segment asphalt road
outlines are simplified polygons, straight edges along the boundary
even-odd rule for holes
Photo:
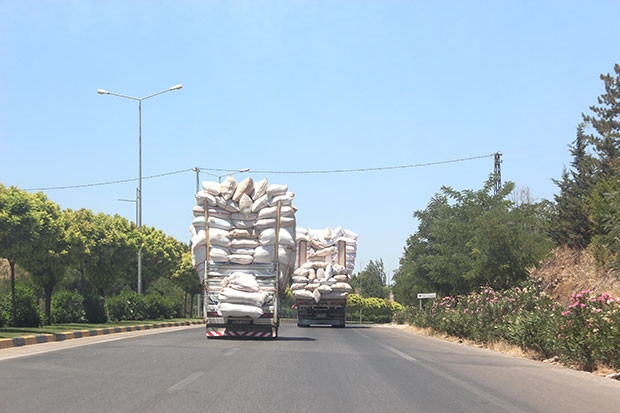
[[[320,328],[299,328],[294,324],[282,324],[278,340],[206,339],[203,326],[190,326],[86,338],[0,350],[0,412],[29,412],[39,411],[62,412],[315,412],[526,412],[617,411],[620,404],[620,382],[552,365],[512,357],[486,350],[417,335],[395,328],[350,326],[344,329]]]

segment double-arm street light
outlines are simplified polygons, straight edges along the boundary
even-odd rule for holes
[[[164,93],[180,89],[184,86],[178,84],[169,88],[156,93],[151,94],[141,98],[134,97],[112,92],[102,89],[98,89],[96,93],[103,95],[110,95],[128,99],[138,101],[139,122],[138,135],[138,187],[136,195],[137,217],[137,221],[136,223],[139,231],[141,231],[142,223],[142,108],[142,101]],[[138,253],[138,270],[137,290],[138,294],[142,294],[142,247],[140,246]]]

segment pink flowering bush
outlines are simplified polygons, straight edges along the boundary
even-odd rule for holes
[[[573,296],[567,308],[560,305],[531,285],[498,292],[488,287],[481,288],[479,292],[460,297],[444,297],[426,305],[422,308],[412,307],[403,310],[398,316],[413,325],[426,327],[455,336],[485,343],[501,341],[516,345],[524,349],[533,350],[543,357],[559,356],[563,362],[590,371],[599,363],[615,368],[620,368],[620,301],[606,294],[594,296],[587,290]]]
[[[572,295],[570,304],[562,313],[562,322],[559,327],[557,337],[559,344],[559,355],[564,362],[575,365],[587,371],[592,371],[599,361],[611,366],[620,367],[620,349],[619,318],[618,314],[620,310],[618,301],[606,294],[596,297],[592,296],[589,290],[585,290],[580,293]]]

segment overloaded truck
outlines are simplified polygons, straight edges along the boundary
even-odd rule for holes
[[[207,337],[237,337],[278,338],[280,304],[294,268],[296,244],[295,208],[292,203],[294,194],[288,191],[288,185],[269,184],[266,178],[255,183],[250,177],[238,183],[231,175],[222,183],[206,181],[202,183],[202,190],[197,193],[190,230],[192,237],[192,261],[203,286],[204,316]]]
[[[330,325],[334,327],[345,327],[346,309],[349,291],[352,289],[350,285],[350,277],[354,267],[357,243],[357,235],[351,231],[339,227],[335,229],[327,228],[323,230],[302,229],[296,231],[297,247],[296,268],[293,273],[291,288],[292,292],[295,297],[297,312],[297,326],[302,327],[308,327],[314,325]]]

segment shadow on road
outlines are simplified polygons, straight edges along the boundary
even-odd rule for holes
[[[280,336],[275,340],[278,341],[317,341],[313,338],[309,337],[292,337]]]

